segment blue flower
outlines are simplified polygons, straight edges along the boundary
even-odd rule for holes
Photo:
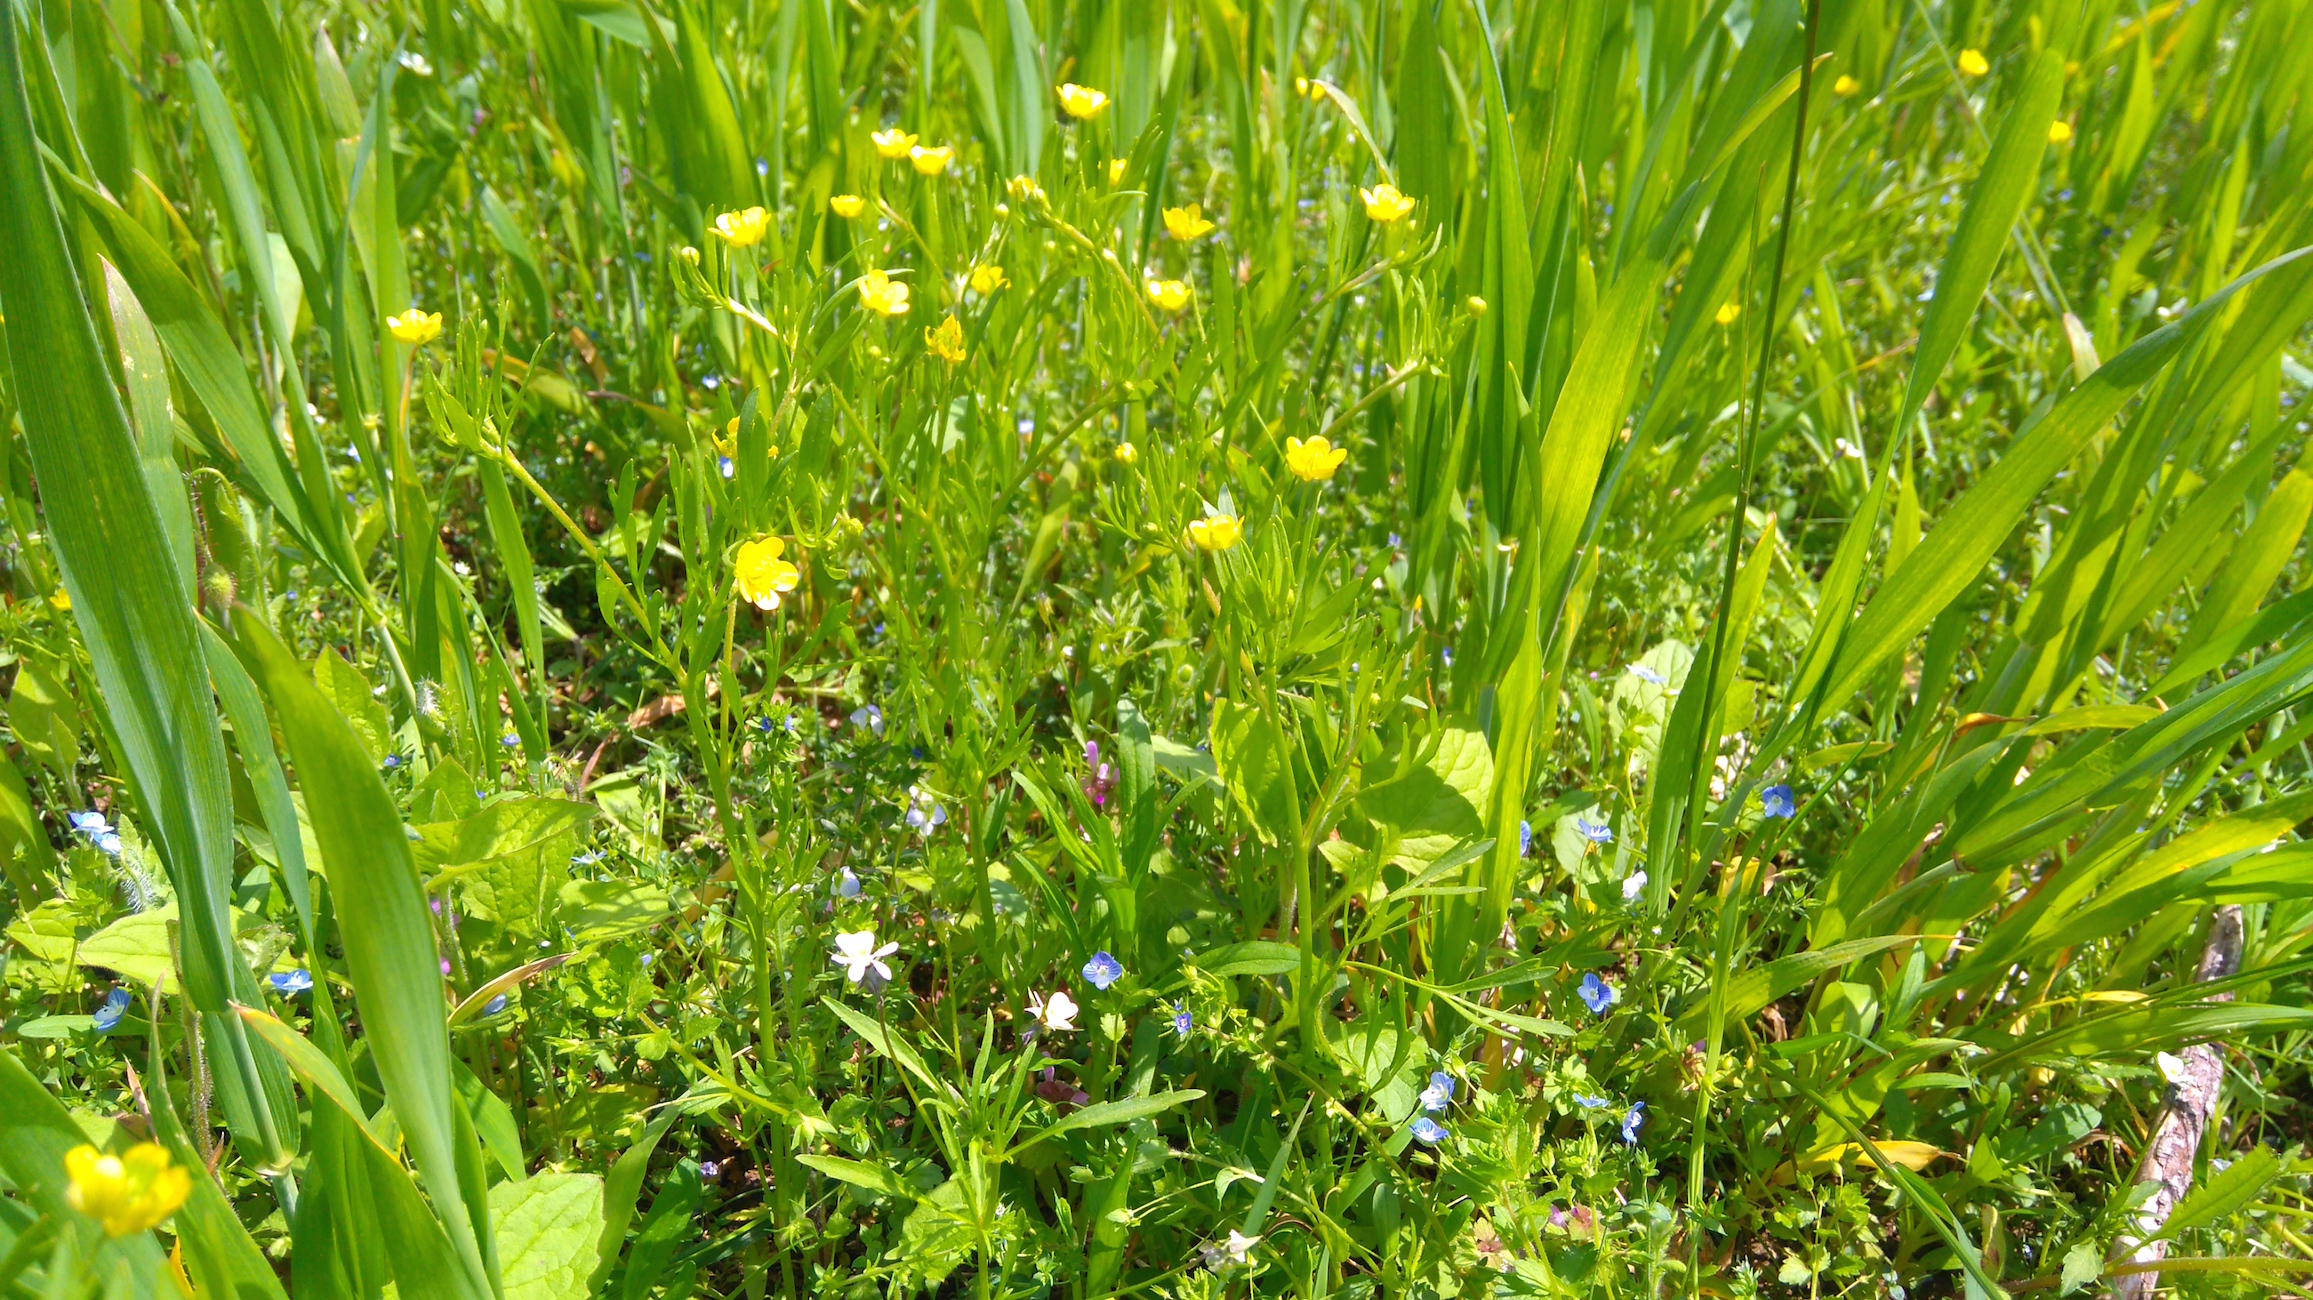
[[[309,991],[314,985],[310,972],[302,968],[286,972],[276,972],[268,975],[267,981],[275,992],[285,997],[289,997]]]
[[[1635,1100],[1621,1122],[1620,1129],[1621,1137],[1626,1144],[1636,1145],[1637,1134],[1644,1121],[1645,1102]]]
[[[1435,1145],[1445,1140],[1449,1135],[1449,1131],[1443,1126],[1425,1115],[1415,1119],[1409,1127],[1412,1136],[1427,1145]]]
[[[388,753],[383,759],[381,763],[382,770],[389,772],[393,771],[402,766],[404,760],[399,753]]]
[[[1578,1094],[1572,1094],[1572,1100],[1585,1109],[1602,1110],[1611,1108],[1613,1104],[1609,1098]]]
[[[1177,1036],[1184,1039],[1190,1036],[1194,1023],[1192,1015],[1183,1003],[1177,1002],[1173,1005],[1172,1026]]]
[[[1097,988],[1104,991],[1124,975],[1124,968],[1111,954],[1104,950],[1096,952],[1081,969],[1082,976]]]
[[[884,716],[879,707],[871,703],[866,704],[855,710],[849,715],[849,720],[854,726],[871,731],[878,739],[884,734]]]
[[[513,748],[522,744],[519,735],[510,732],[502,735],[500,743],[507,748]]]
[[[132,1002],[131,996],[125,988],[115,986],[109,992],[105,1001],[92,1015],[93,1026],[100,1032],[110,1032],[124,1016]]]
[[[1614,842],[1614,834],[1610,824],[1602,822],[1593,822],[1578,814],[1574,820],[1576,828],[1585,839],[1595,844],[1610,844]]]
[[[767,716],[760,715],[751,720],[750,725],[759,732],[768,735],[773,730],[771,719]]]
[[[1602,1016],[1619,1000],[1619,989],[1601,979],[1595,971],[1585,974],[1578,991],[1580,998],[1593,1013]]]
[[[848,865],[841,870],[837,884],[837,895],[847,899],[859,897],[861,891],[861,880]]]
[[[1667,680],[1663,675],[1651,668],[1639,663],[1633,663],[1626,668],[1628,672],[1644,681],[1658,686],[1667,684]]]
[[[1441,650],[1443,665],[1448,668],[1453,667],[1453,654],[1451,648],[1449,647]]]
[[[920,833],[928,836],[947,820],[944,808],[937,804],[932,793],[919,787],[909,787],[909,806],[905,818],[906,823]]]
[[[1456,1092],[1457,1084],[1453,1076],[1442,1071],[1431,1073],[1429,1084],[1418,1097],[1423,1111],[1435,1113],[1446,1110]]]
[[[69,814],[69,821],[75,830],[91,838],[105,834],[112,833],[114,829],[104,815],[95,811],[76,811]]]
[[[1792,788],[1783,783],[1764,787],[1759,794],[1765,817],[1787,819],[1795,816],[1796,809]]]
[[[735,472],[733,460],[728,456],[720,456],[717,461],[722,478],[731,479]]]
[[[508,994],[500,993],[492,998],[483,1008],[482,1015],[487,1016],[495,1016],[504,1010],[508,1002]]]
[[[1529,856],[1531,848],[1532,834],[1532,829],[1529,821],[1521,820],[1519,827],[1519,856],[1523,858]]]

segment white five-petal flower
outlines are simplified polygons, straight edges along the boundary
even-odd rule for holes
[[[1056,991],[1048,998],[1032,994],[1029,999],[1029,1012],[1048,1030],[1054,1031],[1075,1030],[1073,1018],[1080,1008],[1065,990]]]
[[[872,972],[879,981],[888,982],[892,976],[890,968],[882,959],[898,951],[897,943],[886,943],[877,948],[873,930],[864,930],[856,932],[842,932],[836,936],[836,952],[830,960],[845,967],[848,981],[858,985]]]

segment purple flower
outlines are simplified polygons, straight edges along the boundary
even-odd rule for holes
[[[1581,1000],[1594,1014],[1603,1016],[1609,1008],[1619,1001],[1619,990],[1599,977],[1595,971],[1585,974],[1578,991]]]
[[[1626,1144],[1636,1145],[1638,1131],[1643,1124],[1645,1104],[1643,1101],[1635,1101],[1621,1122],[1620,1131],[1622,1139]]]
[[[448,958],[442,958],[439,963],[439,969],[442,976],[446,977],[450,975],[452,970],[452,963]]]
[[[1097,988],[1104,991],[1124,975],[1124,969],[1119,961],[1106,950],[1096,952],[1081,969],[1082,976]]]
[[[1190,1036],[1193,1028],[1193,1016],[1183,1003],[1177,1002],[1173,1005],[1172,1026],[1177,1036],[1184,1039]]]
[[[1764,787],[1759,793],[1764,817],[1786,819],[1794,817],[1796,810],[1792,788],[1784,783]]]
[[[1085,795],[1098,807],[1105,807],[1106,799],[1118,783],[1115,768],[1101,760],[1099,748],[1096,741],[1087,740],[1085,747],[1085,759],[1088,775],[1083,784]]]
[[[1408,1128],[1412,1136],[1427,1145],[1436,1145],[1449,1137],[1449,1131],[1443,1126],[1425,1115],[1415,1119]]]

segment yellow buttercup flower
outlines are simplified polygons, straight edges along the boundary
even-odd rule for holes
[[[60,587],[47,599],[52,608],[60,612],[69,612],[72,607],[71,600],[67,591]]]
[[[1370,189],[1359,189],[1366,213],[1371,220],[1384,224],[1394,223],[1409,214],[1415,208],[1415,201],[1398,190],[1394,185],[1385,182]]]
[[[1225,551],[1235,546],[1241,538],[1242,532],[1240,521],[1233,516],[1220,515],[1192,521],[1188,527],[1189,539],[1200,549],[1215,552]]]
[[[1121,464],[1130,465],[1137,460],[1137,449],[1130,441],[1117,443],[1113,453],[1115,460]]]
[[[912,166],[919,175],[934,176],[943,173],[954,157],[954,148],[945,145],[933,147],[912,147],[909,154]]]
[[[2047,137],[2049,144],[2061,145],[2067,143],[2073,138],[2074,129],[2068,121],[2058,119],[2050,124]]]
[[[1740,316],[1742,310],[1739,304],[1733,302],[1729,302],[1722,305],[1715,313],[1714,320],[1719,326],[1729,326]]]
[[[1179,313],[1187,307],[1193,297],[1191,287],[1184,281],[1176,279],[1149,282],[1147,286],[1148,295],[1154,304],[1169,313]]]
[[[909,309],[909,287],[904,283],[893,281],[882,271],[870,269],[861,277],[858,288],[862,304],[869,309],[887,317],[906,314]]]
[[[425,346],[440,337],[442,326],[440,313],[429,313],[413,307],[398,316],[388,315],[384,321],[390,334],[396,341],[412,347]]]
[[[973,292],[983,296],[990,295],[1009,284],[1006,274],[1001,265],[981,264],[972,268],[968,278],[969,286]]]
[[[1959,71],[1970,77],[1981,77],[1990,71],[1989,62],[1980,50],[1969,48],[1961,51],[1956,60]]]
[[[753,247],[763,239],[770,225],[770,216],[763,207],[755,206],[742,210],[720,214],[714,222],[713,231],[728,244],[738,248]]]
[[[1334,448],[1324,436],[1314,436],[1306,440],[1288,437],[1286,441],[1286,466],[1292,474],[1303,481],[1313,482],[1330,479],[1347,457],[1347,448]]]
[[[1069,116],[1081,120],[1086,120],[1095,117],[1106,108],[1110,99],[1104,92],[1072,83],[1064,83],[1056,89],[1063,109]]]
[[[735,586],[739,596],[765,611],[778,609],[782,595],[795,589],[800,575],[796,566],[783,558],[784,541],[776,536],[766,536],[741,544],[735,558]]]
[[[961,326],[955,317],[949,316],[935,329],[927,328],[924,333],[927,350],[933,355],[951,364],[961,363],[966,357]]]
[[[870,138],[880,157],[886,160],[898,160],[908,157],[912,148],[917,144],[919,137],[896,127],[873,133]]]
[[[1832,87],[1834,94],[1840,97],[1851,97],[1861,91],[1861,83],[1851,75],[1842,74],[1835,79]]]
[[[1200,205],[1192,203],[1185,206],[1165,209],[1162,214],[1164,223],[1171,237],[1180,242],[1190,242],[1209,234],[1217,228],[1215,224],[1203,218]]]
[[[1466,308],[1473,317],[1482,317],[1488,311],[1488,302],[1483,298],[1476,295],[1471,295],[1464,300]]]
[[[1109,184],[1113,186],[1121,183],[1128,165],[1128,159],[1118,158],[1109,160],[1107,167],[1107,175]]]
[[[833,195],[829,200],[829,208],[837,216],[846,219],[856,218],[864,209],[864,200],[862,196],[850,194]]]
[[[718,454],[725,457],[732,457],[737,454],[739,423],[739,417],[733,417],[728,420],[723,434],[719,436],[711,435],[711,439]]]
[[[1016,200],[1025,202],[1031,199],[1044,199],[1046,195],[1040,184],[1030,175],[1017,175],[1006,182],[1007,192]]]
[[[65,1198],[73,1209],[98,1221],[109,1237],[119,1238],[147,1231],[167,1221],[189,1196],[191,1181],[187,1170],[173,1165],[166,1149],[153,1142],[139,1143],[122,1156],[103,1155],[92,1145],[82,1145],[66,1153],[65,1162],[69,1182]]]

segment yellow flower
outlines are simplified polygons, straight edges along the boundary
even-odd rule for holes
[[[1168,313],[1179,313],[1187,307],[1192,297],[1192,290],[1184,280],[1174,280],[1150,281],[1147,286],[1148,295],[1153,303]]]
[[[1201,238],[1216,229],[1215,224],[1203,218],[1200,205],[1192,203],[1183,207],[1168,208],[1163,211],[1163,221],[1170,235],[1177,241],[1188,242]]]
[[[1842,97],[1851,97],[1861,91],[1861,84],[1854,76],[1843,74],[1836,78],[1832,88],[1835,95]]]
[[[864,209],[864,200],[861,196],[853,194],[833,195],[829,200],[829,208],[837,216],[846,219],[856,218]]]
[[[799,572],[795,565],[783,558],[784,542],[776,536],[766,536],[741,544],[735,558],[735,587],[740,596],[764,611],[776,610],[780,605],[780,596],[795,589],[799,581]]]
[[[1366,213],[1371,220],[1385,224],[1394,223],[1409,214],[1415,206],[1415,201],[1401,193],[1394,185],[1385,182],[1371,189],[1359,189]]]
[[[75,1210],[99,1221],[109,1237],[118,1238],[147,1231],[166,1221],[185,1201],[192,1185],[187,1170],[173,1165],[167,1150],[154,1142],[136,1144],[123,1156],[102,1155],[94,1146],[82,1145],[67,1153],[65,1161],[69,1182],[66,1192],[67,1203]]]
[[[1304,97],[1311,97],[1313,88],[1312,83],[1309,78],[1297,76],[1294,80],[1294,90],[1297,95]]]
[[[890,280],[883,271],[870,269],[861,277],[858,288],[862,304],[869,309],[887,317],[906,314],[909,309],[909,288],[906,284]]]
[[[966,359],[961,326],[955,317],[949,315],[936,329],[926,328],[924,333],[927,350],[937,357],[951,364],[960,363]]]
[[[1957,59],[1957,66],[1960,72],[1971,77],[1980,77],[1989,72],[1990,66],[1985,56],[1977,49],[1970,48],[1962,50]]]
[[[1037,181],[1031,176],[1023,174],[1011,178],[1006,184],[1007,191],[1016,200],[1024,202],[1032,198],[1041,199],[1045,197],[1045,192]]]
[[[1227,514],[1192,521],[1188,527],[1189,538],[1200,549],[1216,552],[1225,551],[1235,546],[1241,538],[1242,530],[1238,519]]]
[[[1346,458],[1347,448],[1334,448],[1324,436],[1315,436],[1305,440],[1289,437],[1286,441],[1286,466],[1292,474],[1303,481],[1312,482],[1330,479]]]
[[[60,612],[69,612],[72,606],[68,592],[64,588],[60,587],[47,599],[52,608]]]
[[[919,137],[896,127],[873,133],[870,138],[880,157],[886,160],[896,160],[908,157],[912,148],[917,144]]]
[[[1719,326],[1729,326],[1741,315],[1741,306],[1733,302],[1729,302],[1722,305],[1715,313],[1714,320]]]
[[[1000,265],[982,264],[973,267],[968,277],[970,290],[984,297],[992,294],[1008,284],[1006,273]]]
[[[737,454],[739,423],[738,417],[732,417],[726,424],[723,435],[710,437],[718,454],[725,457],[731,457]]]
[[[1092,119],[1105,109],[1109,101],[1108,97],[1104,92],[1072,83],[1065,83],[1058,87],[1057,91],[1063,110],[1070,116],[1080,120]]]
[[[1488,311],[1488,303],[1481,296],[1471,295],[1465,301],[1466,308],[1473,317],[1482,317]]]
[[[385,319],[386,327],[393,338],[403,344],[415,347],[427,345],[441,335],[441,317],[439,313],[431,313],[412,307],[399,316],[388,315]]]
[[[1137,450],[1131,442],[1126,441],[1117,443],[1113,453],[1115,460],[1121,464],[1130,465],[1137,460]]]
[[[2069,142],[2073,137],[2074,129],[2068,121],[2058,119],[2050,124],[2047,137],[2049,144],[2061,145]]]
[[[1121,183],[1128,165],[1128,159],[1118,158],[1109,160],[1107,167],[1108,182],[1113,186]]]
[[[912,166],[917,173],[924,176],[936,176],[944,172],[954,157],[954,148],[945,145],[933,147],[912,147],[909,154]]]
[[[731,246],[741,248],[754,246],[764,238],[770,223],[769,214],[759,205],[742,210],[720,214],[715,220],[713,228],[715,233]]]

